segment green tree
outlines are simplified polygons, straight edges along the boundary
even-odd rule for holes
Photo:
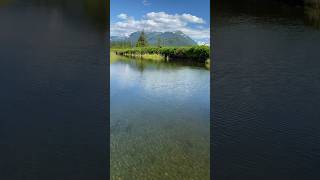
[[[157,46],[160,47],[162,46],[161,42],[161,38],[159,36],[157,39]]]
[[[148,44],[147,39],[146,39],[144,31],[142,31],[138,40],[136,44],[136,47],[146,47]]]

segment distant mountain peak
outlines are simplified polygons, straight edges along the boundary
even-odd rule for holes
[[[181,31],[179,30],[175,31],[174,32],[174,33],[179,34],[185,34]]]
[[[197,43],[192,39],[181,31],[177,30],[179,31],[156,32],[158,31],[144,31],[149,45],[159,45],[159,41],[161,46],[188,46],[197,45]],[[117,37],[113,36],[109,39],[112,41],[128,41],[134,43],[136,43],[142,31],[137,31],[130,34],[129,37]]]

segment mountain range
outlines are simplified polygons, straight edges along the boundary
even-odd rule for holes
[[[145,32],[145,35],[149,45],[153,45],[170,46],[188,46],[197,45],[197,43],[192,39],[181,31],[175,31],[173,32]],[[111,36],[110,39],[111,42],[119,42],[123,41],[130,42],[135,45],[141,33],[141,31],[131,33],[128,37],[115,36]]]

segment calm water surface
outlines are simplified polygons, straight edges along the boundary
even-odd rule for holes
[[[110,124],[111,132],[111,179],[140,179],[138,180],[161,179],[191,179],[204,180],[209,179],[210,151],[210,124],[209,120],[210,102],[209,98],[210,82],[210,72],[203,67],[199,67],[181,64],[154,62],[146,60],[131,59],[118,56],[112,56],[113,62],[110,67],[111,82],[110,96],[111,94],[111,120]]]
[[[320,20],[320,10],[313,6],[293,4],[289,5],[277,2],[265,1],[254,2],[249,0],[239,1],[227,0],[223,2],[217,2],[215,12],[215,28],[214,37],[216,62],[213,71],[213,109],[214,126],[213,137],[214,175],[217,180],[241,179],[252,180],[258,179],[296,180],[306,179],[311,180],[320,180],[319,164],[320,158],[320,70]]]
[[[59,179],[74,180],[90,180],[107,179],[107,140],[108,110],[106,103],[106,55],[105,26],[106,22],[105,1],[93,0],[88,1],[82,0],[0,0],[0,80],[1,84],[0,95],[0,180],[55,180]]]

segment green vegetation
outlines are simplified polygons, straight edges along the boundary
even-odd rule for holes
[[[142,31],[138,40],[136,44],[136,47],[144,47],[148,46],[148,43],[146,38],[145,35],[144,31]]]
[[[210,56],[210,48],[204,45],[184,46],[186,47],[180,46],[173,47],[171,46],[166,46],[162,47],[162,39],[158,37],[156,45],[149,45],[147,38],[143,30],[139,36],[138,40],[136,42],[134,47],[133,45],[133,41],[124,40],[118,41],[111,41],[111,51],[117,55],[121,55],[124,56],[144,59],[159,60],[171,60],[169,61],[179,60],[190,61],[200,63],[207,63]]]
[[[207,46],[201,45],[203,46],[178,47],[144,47],[126,48],[110,49],[118,55],[120,55],[132,57],[138,57],[142,58],[153,55],[157,55],[158,60],[161,56],[163,60],[189,60],[197,62],[205,63],[210,56],[210,48]]]
[[[132,48],[134,47],[134,43],[130,41],[124,40],[120,40],[122,41],[112,41],[111,40],[110,45],[112,49],[125,48]]]
[[[142,54],[144,55],[136,54],[131,54],[133,55],[128,56],[130,55],[125,55],[126,57],[130,57],[140,59],[147,60],[158,61],[162,61],[164,60],[163,56],[162,56],[158,54]],[[111,59],[110,63],[113,63],[115,58],[116,56],[117,58],[117,55],[115,51],[111,51],[110,54],[110,59]]]

